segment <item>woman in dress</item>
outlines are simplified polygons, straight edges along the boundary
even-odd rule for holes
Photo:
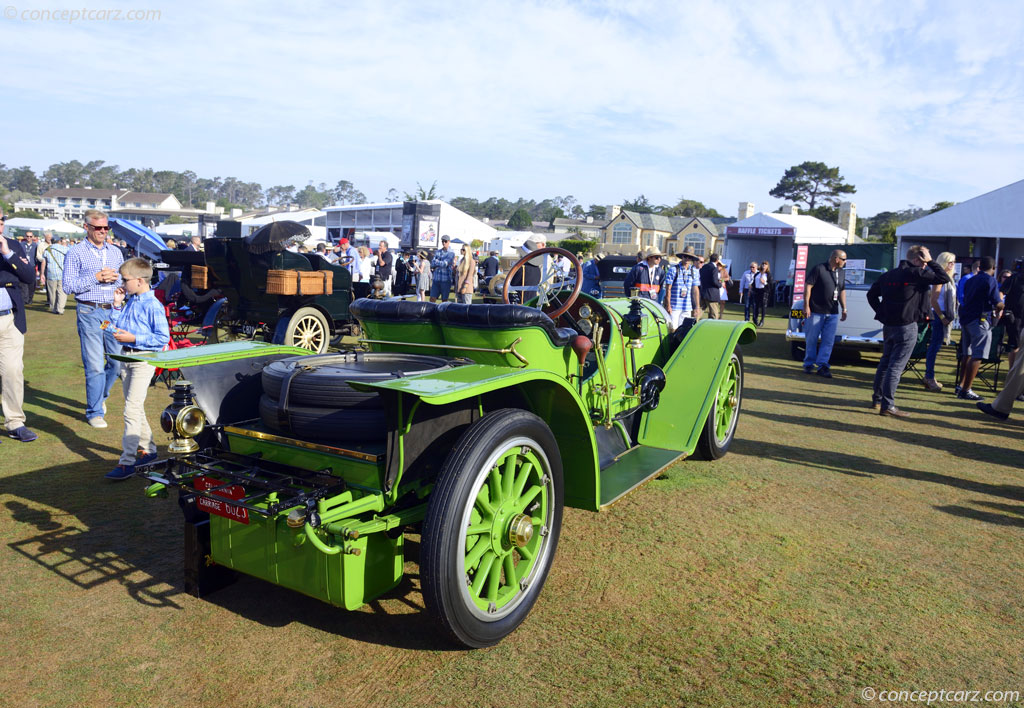
[[[956,319],[958,307],[956,296],[956,286],[951,283],[933,285],[930,295],[931,310],[930,315],[931,336],[925,358],[926,368],[924,383],[925,388],[931,391],[941,391],[943,387],[934,377],[936,359],[941,346],[949,341],[951,323]],[[949,252],[942,252],[934,260],[952,279],[955,263],[955,255]]]
[[[429,293],[431,285],[431,270],[429,257],[425,250],[420,250],[418,260],[416,266],[416,279],[415,277],[417,300],[422,302]]]

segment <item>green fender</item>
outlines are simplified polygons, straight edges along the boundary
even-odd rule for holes
[[[663,367],[666,375],[666,386],[662,392],[658,408],[644,413],[640,423],[638,442],[644,445],[692,454],[725,373],[727,364],[735,347],[756,340],[756,329],[748,322],[717,320],[701,320],[693,327]]]
[[[520,406],[525,398],[527,408],[544,420],[553,432],[560,448],[565,484],[565,505],[596,511],[599,507],[599,464],[594,434],[583,401],[562,377],[544,370],[520,369],[499,366],[472,364],[432,374],[373,383],[349,382],[355,388],[366,391],[376,390],[402,393],[415,398],[425,404],[440,406],[478,397],[479,405],[494,408],[503,407],[502,392],[510,393],[508,406]]]

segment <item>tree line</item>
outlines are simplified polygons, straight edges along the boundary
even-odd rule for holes
[[[366,204],[369,200],[351,181],[340,179],[332,186],[323,182],[298,188],[294,185],[277,185],[266,187],[256,182],[246,182],[235,177],[200,177],[194,171],[155,170],[151,168],[129,168],[123,170],[102,160],[84,162],[73,160],[53,164],[38,174],[28,166],[9,168],[0,162],[0,187],[8,203],[35,198],[50,189],[69,187],[130,190],[140,192],[171,193],[188,209],[212,202],[226,209],[295,205],[302,208],[321,208],[332,205]],[[477,218],[508,222],[510,228],[528,228],[534,221],[551,222],[556,218],[587,219],[607,219],[606,205],[591,204],[585,208],[572,194],[537,200],[521,198],[514,200],[498,197],[481,200],[470,197],[456,197],[446,200],[453,206]],[[837,207],[843,195],[856,193],[856,187],[846,182],[837,167],[831,167],[822,162],[806,161],[788,168],[769,195],[799,205],[802,212],[832,223],[838,220]],[[721,218],[718,211],[696,200],[680,196],[675,204],[654,204],[642,193],[636,197],[618,202],[624,210],[668,216]],[[953,202],[939,202],[929,210],[913,206],[897,211],[883,211],[873,217],[858,219],[858,230],[866,224],[872,234],[894,242],[896,226],[921,216],[951,206]],[[417,182],[416,189],[404,193],[392,187],[383,201],[392,202],[446,198],[438,194],[436,180],[427,189]]]

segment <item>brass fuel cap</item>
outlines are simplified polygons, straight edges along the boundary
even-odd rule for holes
[[[531,541],[534,531],[533,523],[531,517],[524,514],[517,514],[512,520],[509,526],[508,540],[514,546],[520,548],[524,547]]]

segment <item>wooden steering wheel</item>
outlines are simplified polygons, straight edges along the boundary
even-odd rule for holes
[[[505,304],[510,304],[510,291],[515,292],[537,291],[537,307],[542,310],[550,301],[557,305],[556,309],[546,313],[554,320],[566,312],[578,297],[582,287],[582,267],[576,256],[567,250],[554,247],[547,247],[532,251],[514,264],[505,278],[502,293],[502,299]],[[547,257],[558,254],[568,258],[575,270],[575,282],[572,292],[564,304],[558,299],[557,294],[562,287],[561,270],[555,266],[552,260]],[[528,263],[536,259],[542,260],[539,264],[530,268],[536,268],[539,275],[539,281],[536,274],[529,274],[526,269]],[[532,280],[539,282],[528,282]]]

